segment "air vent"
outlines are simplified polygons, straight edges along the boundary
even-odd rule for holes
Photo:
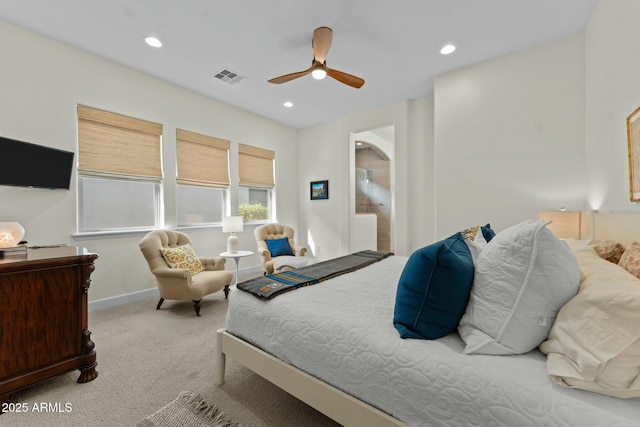
[[[245,79],[245,77],[237,73],[226,68],[224,68],[213,74],[213,78],[214,77],[218,79],[229,84],[236,84]]]

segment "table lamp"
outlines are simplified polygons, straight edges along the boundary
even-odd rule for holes
[[[224,216],[222,222],[222,231],[225,233],[231,233],[227,240],[227,252],[233,254],[237,253],[238,249],[238,238],[234,233],[243,231],[243,216]]]
[[[20,224],[16,222],[0,222],[0,248],[4,248],[13,247],[17,246],[24,236],[25,232],[24,228]]]

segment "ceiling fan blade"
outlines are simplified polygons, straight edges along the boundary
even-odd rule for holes
[[[340,71],[328,68],[327,69],[327,75],[345,84],[358,89],[363,86],[365,82],[362,78]]]
[[[304,76],[312,72],[313,67],[311,67],[306,70],[298,72],[288,74],[284,75],[268,80],[269,83],[279,84],[287,82],[300,77]]]
[[[314,59],[322,65],[325,61],[327,56],[331,45],[332,37],[332,29],[328,27],[320,27],[314,30],[313,36],[312,45],[314,52]]]

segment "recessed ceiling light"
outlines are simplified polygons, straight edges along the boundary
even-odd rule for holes
[[[287,101],[283,103],[284,107],[290,108],[293,107],[293,103],[291,101]]]
[[[446,55],[451,53],[455,51],[457,47],[451,44],[448,44],[443,47],[442,48],[440,51],[441,54]]]
[[[161,47],[162,45],[162,44],[157,38],[153,37],[147,37],[145,40],[145,42],[149,45],[153,47]]]

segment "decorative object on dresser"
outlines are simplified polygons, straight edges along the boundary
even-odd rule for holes
[[[227,252],[231,254],[237,253],[238,247],[238,238],[234,233],[243,231],[243,216],[223,216],[222,227],[223,227],[222,231],[225,233],[231,233],[227,240]]]
[[[160,298],[156,308],[159,310],[165,299],[180,300],[193,300],[196,315],[199,316],[201,299],[205,296],[224,289],[225,297],[228,298],[229,288],[233,278],[233,274],[225,269],[226,260],[221,257],[197,257],[192,247],[190,238],[187,234],[172,230],[157,230],[149,232],[140,242],[139,246],[157,282]]]
[[[17,222],[0,222],[0,248],[8,248],[17,246],[24,236],[25,232],[24,228]]]
[[[60,374],[79,369],[81,373],[77,381],[82,383],[91,381],[97,377],[96,366],[96,353],[88,326],[88,292],[90,285],[90,276],[94,269],[94,261],[99,256],[80,247],[61,246],[36,249],[28,249],[28,256],[0,258],[0,368],[0,402],[8,401],[12,393]]]

